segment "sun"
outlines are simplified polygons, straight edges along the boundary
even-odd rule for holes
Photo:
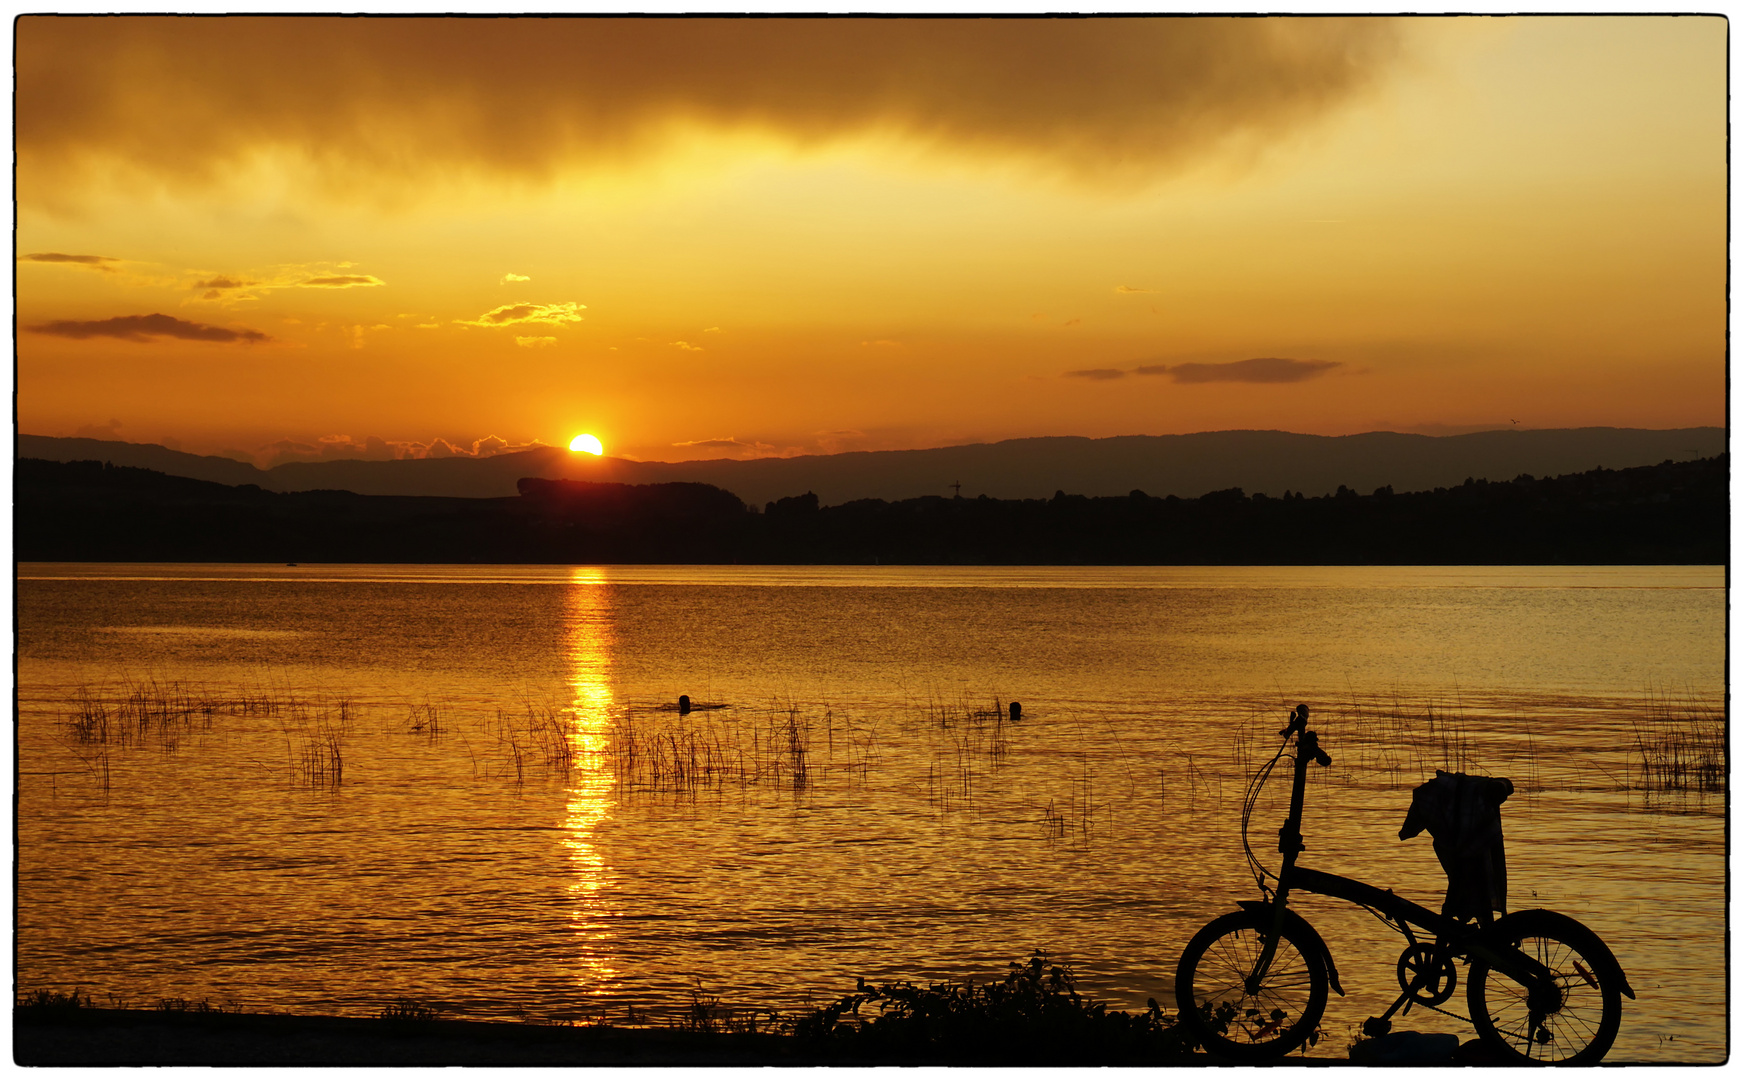
[[[588,453],[594,455],[603,455],[603,447],[599,439],[591,434],[581,434],[574,437],[569,446],[570,451]]]

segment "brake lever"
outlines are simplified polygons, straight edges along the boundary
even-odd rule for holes
[[[1278,737],[1286,739],[1290,734],[1300,731],[1305,731],[1309,710],[1305,704],[1299,704],[1296,708],[1292,710],[1288,726],[1278,732]]]

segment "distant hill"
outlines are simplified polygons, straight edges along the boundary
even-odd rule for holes
[[[358,494],[490,498],[515,496],[520,478],[568,479],[637,484],[683,482],[716,485],[755,505],[811,491],[827,506],[868,498],[896,500],[946,493],[959,481],[963,496],[1005,499],[1048,498],[1058,490],[1091,496],[1125,495],[1134,490],[1188,498],[1233,487],[1279,497],[1285,490],[1317,497],[1345,486],[1364,493],[1387,485],[1401,491],[1460,485],[1466,478],[1502,480],[1715,457],[1728,449],[1725,429],[1705,427],[1662,430],[1607,428],[1496,431],[1443,437],[1383,432],[1331,437],[1272,431],[1227,431],[1165,436],[1047,437],[921,450],[863,452],[798,457],[664,463],[588,457],[554,447],[484,458],[292,463],[265,470],[224,458],[184,454],[156,445],[19,435],[18,456],[58,461],[97,460],[230,484],[255,484],[272,491],[347,490]]]
[[[929,496],[897,501],[866,499],[822,507],[814,494],[785,497],[756,512],[719,487],[687,482],[645,485],[524,479],[515,498],[373,496],[341,491],[271,492],[256,486],[230,486],[94,461],[66,463],[21,458],[15,466],[15,553],[19,560],[511,563],[1028,564],[1722,564],[1727,558],[1729,459],[1719,458],[1497,482],[1475,481],[1418,493],[1381,489],[1365,496],[1345,487],[1328,496],[1275,498],[1231,488],[1188,499],[1137,494],[1017,500]]]

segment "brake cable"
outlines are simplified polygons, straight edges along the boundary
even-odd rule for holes
[[[1290,740],[1286,737],[1271,760],[1255,773],[1249,783],[1243,798],[1243,809],[1241,825],[1241,837],[1247,861],[1257,886],[1268,900],[1273,891],[1264,883],[1266,878],[1277,879],[1277,875],[1273,874],[1265,868],[1252,851],[1249,836],[1249,824],[1260,794],[1272,771],[1288,746]]]

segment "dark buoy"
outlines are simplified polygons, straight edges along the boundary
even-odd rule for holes
[[[691,711],[691,705],[690,698],[686,695],[680,695],[678,702],[678,710],[681,716],[687,714]]]
[[[1009,707],[1009,714],[1010,722],[1015,723],[1021,720],[1021,703],[1012,700]]]

